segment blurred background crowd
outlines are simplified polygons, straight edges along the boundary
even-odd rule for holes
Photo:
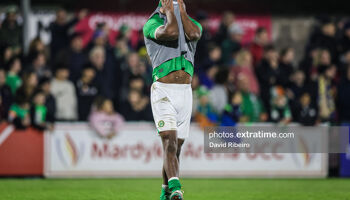
[[[219,125],[231,126],[240,123],[273,122],[283,124],[295,122],[310,126],[325,122],[333,124],[350,122],[350,22],[343,18],[321,17],[317,19],[302,52],[294,49],[292,44],[281,44],[272,41],[266,27],[260,27],[256,30],[254,39],[246,44],[241,41],[245,30],[236,23],[234,12],[226,12],[222,14],[219,29],[214,33],[208,28],[208,14],[200,10],[193,16],[203,25],[203,34],[198,44],[195,65],[195,74],[193,78],[193,121],[198,122],[201,127]],[[87,16],[88,11],[83,9],[69,18],[65,9],[57,10],[55,20],[48,26],[40,25],[40,29],[51,33],[51,42],[46,46],[39,35],[30,42],[28,53],[24,54],[22,43],[23,31],[16,6],[9,6],[6,11],[0,27],[0,119],[15,124],[17,128],[25,128],[31,125],[41,130],[53,128],[56,121],[89,121],[99,130],[99,121],[107,119],[119,125],[125,121],[153,121],[149,99],[150,87],[152,83],[152,68],[144,44],[142,30],[138,35],[137,42],[131,42],[131,30],[129,25],[125,24],[121,27],[113,45],[109,41],[109,27],[103,23],[98,24],[88,45],[83,45],[82,33],[72,31],[75,25]]]

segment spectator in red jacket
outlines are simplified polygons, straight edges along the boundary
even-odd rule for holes
[[[253,62],[251,53],[247,50],[242,50],[237,54],[236,59],[236,66],[232,68],[231,72],[235,77],[236,85],[242,76],[243,76],[247,77],[249,84],[249,92],[250,92],[256,95],[259,95],[259,86],[256,75],[255,74],[253,66]]]
[[[256,68],[260,62],[263,57],[264,51],[264,49],[269,42],[269,36],[266,28],[262,27],[259,27],[256,31],[255,35],[255,39],[253,43],[250,48],[250,52],[252,53],[253,57],[253,64]]]

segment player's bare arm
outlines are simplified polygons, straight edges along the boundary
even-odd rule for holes
[[[168,21],[167,21],[166,25],[159,27],[156,32],[156,36],[157,40],[164,41],[170,41],[177,40],[179,35],[178,24],[174,13],[173,0],[161,0],[162,4],[162,6],[160,10],[160,12],[166,15]]]
[[[190,19],[187,13],[186,8],[184,1],[185,0],[178,0],[181,17],[181,18],[186,36],[188,40],[193,41],[199,40],[201,36],[201,31],[199,27]]]

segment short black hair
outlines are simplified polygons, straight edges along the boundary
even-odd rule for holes
[[[259,35],[264,32],[267,32],[267,29],[264,27],[258,27],[256,30],[255,34],[258,35]]]
[[[215,83],[221,85],[225,84],[226,83],[227,83],[229,75],[229,70],[226,68],[223,68],[219,69],[219,70],[215,76]]]

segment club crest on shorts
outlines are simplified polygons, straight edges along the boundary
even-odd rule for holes
[[[164,127],[165,123],[162,119],[161,121],[158,122],[158,126],[160,127]]]

